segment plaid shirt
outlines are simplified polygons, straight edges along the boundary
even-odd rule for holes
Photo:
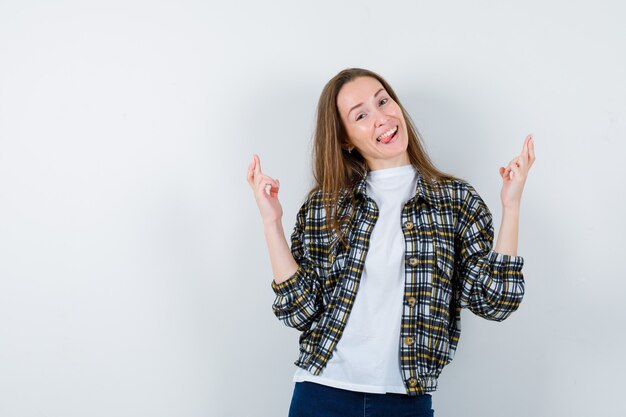
[[[459,180],[440,181],[442,193],[438,194],[419,172],[415,195],[404,204],[401,215],[401,223],[405,241],[405,283],[399,347],[401,375],[409,395],[419,395],[437,389],[437,380],[444,366],[452,361],[460,336],[461,308],[468,308],[476,315],[494,321],[502,321],[518,308],[524,295],[523,258],[492,251],[493,235],[492,215],[483,200],[469,183]],[[316,191],[299,209],[291,239],[291,251],[299,267],[293,276],[278,285],[273,279],[271,285],[276,297],[271,310],[287,326],[300,330],[300,354],[294,364],[316,375],[320,374],[341,337],[357,293],[372,232],[379,213],[376,203],[366,193],[366,182],[363,176],[352,190],[356,207],[351,207],[352,203],[348,192],[341,193],[339,201],[339,218],[356,208],[350,221],[341,227],[350,243],[346,246],[325,225],[325,212],[321,191]]]

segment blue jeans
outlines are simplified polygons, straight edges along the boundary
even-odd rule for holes
[[[427,393],[417,396],[410,396],[406,394],[390,393],[382,394],[359,392],[336,388],[308,381],[295,383],[292,399],[289,411],[289,417],[426,417],[434,417],[434,412],[432,408],[432,395]]]

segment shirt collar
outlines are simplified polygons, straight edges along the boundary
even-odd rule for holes
[[[427,182],[421,172],[416,169],[418,178],[415,192],[415,196],[417,196],[431,205],[439,205],[441,201],[441,198],[431,184]],[[353,195],[357,198],[366,196],[366,175],[357,180],[353,189]]]

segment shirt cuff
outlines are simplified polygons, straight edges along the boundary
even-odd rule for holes
[[[285,296],[293,292],[298,288],[297,283],[298,277],[303,273],[302,268],[299,264],[297,271],[289,278],[287,280],[277,284],[273,278],[270,285],[272,289],[276,295]]]
[[[488,254],[488,258],[495,269],[502,269],[517,271],[521,271],[523,267],[524,263],[524,257],[517,255],[516,256],[504,254],[490,250]]]

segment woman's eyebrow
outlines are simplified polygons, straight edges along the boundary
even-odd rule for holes
[[[349,110],[348,115],[349,116],[352,111],[358,107],[362,106],[365,103],[360,103],[354,106]],[[374,95],[375,98],[381,91],[384,91],[384,88],[380,88]]]

